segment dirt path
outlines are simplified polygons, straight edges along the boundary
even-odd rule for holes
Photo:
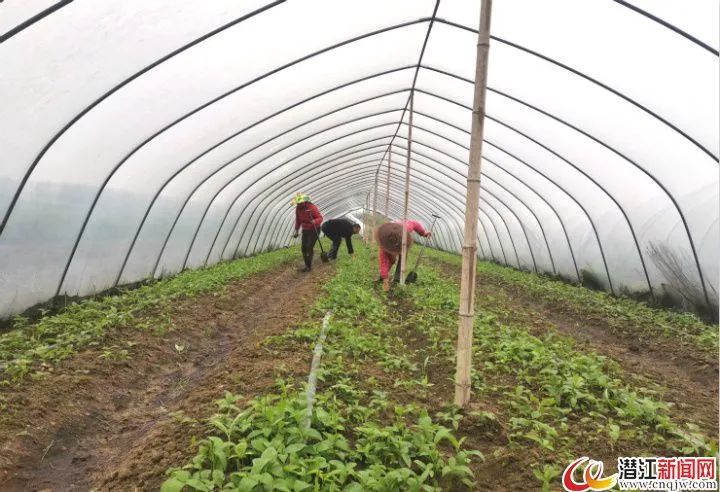
[[[718,426],[718,363],[715,357],[674,339],[629,326],[618,331],[603,323],[602,319],[587,319],[565,311],[561,306],[535,299],[519,288],[499,284],[492,278],[479,275],[477,279],[477,298],[479,307],[499,302],[507,306],[507,317],[509,321],[522,321],[531,333],[540,334],[553,330],[576,340],[578,351],[587,348],[615,360],[630,375],[637,375],[668,389],[663,399],[672,403],[678,409],[673,412],[675,420],[697,424],[710,436],[716,435]],[[440,262],[438,266],[443,273],[457,278],[460,267]]]
[[[197,451],[191,441],[204,434],[204,426],[198,419],[214,413],[214,402],[227,390],[250,397],[270,391],[278,374],[305,377],[311,354],[307,352],[287,353],[272,351],[259,344],[265,337],[282,333],[305,315],[326,278],[333,273],[331,267],[319,265],[311,275],[297,273],[295,265],[286,264],[278,270],[258,275],[230,285],[225,295],[210,294],[179,302],[173,307],[171,318],[172,330],[161,336],[129,329],[111,334],[101,345],[123,347],[131,353],[127,360],[101,359],[102,348],[87,350],[64,362],[53,375],[39,381],[24,383],[20,388],[1,390],[9,409],[0,420],[0,491],[137,490],[157,490],[169,465],[186,462]]]

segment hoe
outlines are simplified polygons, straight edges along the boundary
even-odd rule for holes
[[[408,273],[405,280],[406,284],[415,283],[418,277],[417,274],[417,270],[425,249],[430,239],[426,239],[424,242],[416,260],[413,270]],[[440,217],[432,213],[433,219],[429,232],[432,233],[434,226],[436,222]]]

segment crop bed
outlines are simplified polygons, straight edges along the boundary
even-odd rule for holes
[[[237,406],[242,396],[229,394],[219,402],[221,413],[210,420],[216,434],[202,443],[195,459],[183,468],[172,470],[164,490],[180,490],[184,484],[201,491],[229,485],[240,490],[437,490],[526,488],[529,482],[546,491],[571,459],[588,454],[612,463],[618,455],[691,455],[715,453],[714,430],[718,422],[710,407],[679,410],[662,383],[644,375],[626,372],[618,362],[551,328],[538,334],[538,315],[503,303],[514,299],[480,297],[475,330],[473,400],[470,410],[461,414],[448,404],[452,399],[458,285],[452,272],[458,257],[434,252],[441,268],[424,270],[420,282],[385,299],[373,282],[372,257],[363,249],[354,262],[344,262],[316,305],[317,317],[326,309],[334,310],[312,429],[302,427],[305,407],[303,379],[280,379],[278,394]],[[495,282],[522,287],[524,281],[534,297],[552,301],[571,292],[576,302],[564,306],[563,313],[582,304],[614,330],[641,328],[648,344],[651,337],[680,336],[693,349],[707,351],[713,330],[691,316],[654,310],[633,301],[622,300],[555,281],[483,264],[480,278],[495,274]],[[320,328],[319,319],[266,343],[286,349],[310,351]]]
[[[163,281],[119,297],[88,301],[33,323],[19,319],[18,330],[0,339],[0,353],[8,365],[0,392],[0,440],[7,459],[0,461],[0,478],[9,490],[81,488],[103,490],[288,490],[557,490],[560,471],[574,458],[584,455],[603,460],[611,470],[618,455],[705,455],[717,453],[717,330],[692,316],[649,307],[550,279],[485,263],[479,263],[471,405],[461,413],[452,406],[458,300],[459,256],[433,251],[416,284],[384,294],[376,280],[375,253],[361,246],[353,257],[342,255],[335,264],[318,264],[312,275],[299,274],[290,260],[296,252],[286,250],[237,261]],[[306,384],[313,349],[330,310],[312,416],[307,426]],[[55,352],[65,324],[74,341]]]

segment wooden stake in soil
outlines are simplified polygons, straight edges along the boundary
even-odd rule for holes
[[[378,181],[380,169],[379,166],[377,172],[375,173],[374,186],[374,191],[372,219],[372,233],[370,239],[370,244],[374,244],[375,240],[375,230],[377,226],[377,215]]]
[[[367,245],[370,239],[370,234],[372,227],[369,202],[370,192],[367,193],[365,203],[363,219],[364,223],[363,233],[365,245],[366,243]]]
[[[408,234],[406,224],[408,217],[409,198],[410,186],[410,176],[411,156],[412,138],[414,102],[414,90],[411,90],[409,105],[408,143],[405,180],[404,200],[402,236],[401,259],[400,283],[403,287],[405,284],[407,260],[407,244]]]
[[[367,213],[367,209],[364,205],[363,210],[362,218],[363,222],[362,239],[364,243],[367,243],[368,220]]]
[[[471,385],[471,364],[474,311],[475,283],[477,248],[477,236],[481,167],[481,161],[488,67],[489,37],[492,0],[482,0],[477,47],[475,84],[468,175],[467,180],[466,203],[460,295],[458,339],[457,344],[457,362],[455,382],[455,404],[462,408],[469,402]]]
[[[387,170],[386,183],[385,211],[385,219],[389,220],[390,189],[391,166],[392,150],[392,144],[390,144],[388,152]]]

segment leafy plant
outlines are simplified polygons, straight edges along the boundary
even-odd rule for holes
[[[45,316],[34,322],[23,316],[14,317],[14,329],[0,335],[0,372],[16,382],[32,372],[37,363],[56,363],[74,354],[77,350],[103,338],[110,329],[122,327],[151,328],[160,336],[170,328],[168,311],[173,302],[211,292],[222,292],[225,285],[232,281],[275,267],[293,257],[296,252],[284,249],[270,253],[218,264],[206,269],[189,270],[172,277],[117,294],[99,298],[92,298],[68,306],[57,314]],[[113,350],[103,352],[101,358],[121,360],[127,355]]]
[[[554,465],[549,464],[545,464],[540,468],[533,468],[533,474],[537,479],[541,481],[542,492],[549,492],[552,490],[551,486],[554,480],[559,476],[561,472],[560,468]]]
[[[325,491],[440,490],[442,483],[472,486],[471,460],[482,459],[477,451],[463,449],[462,441],[454,435],[460,416],[455,413],[442,414],[433,419],[424,408],[413,403],[397,403],[388,392],[378,389],[376,379],[361,377],[360,367],[381,367],[399,387],[431,387],[427,372],[428,357],[420,367],[412,360],[413,354],[396,334],[396,314],[371,288],[371,272],[366,268],[367,250],[363,248],[355,254],[366,261],[340,261],[336,276],[327,283],[322,297],[311,311],[317,315],[315,320],[299,323],[294,331],[265,342],[266,346],[278,347],[299,344],[309,351],[319,333],[320,314],[330,307],[334,312],[328,329],[310,426],[306,426],[307,405],[303,387],[282,377],[278,381],[276,393],[252,399],[243,405],[239,396],[228,393],[218,401],[219,413],[209,420],[214,431],[200,443],[197,455],[185,466],[171,470],[162,491],[231,489],[249,491],[272,490],[294,491],[315,490]]]

